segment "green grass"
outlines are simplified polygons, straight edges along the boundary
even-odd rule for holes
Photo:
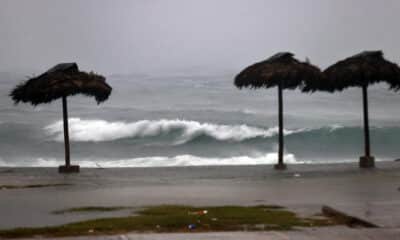
[[[203,207],[177,206],[171,205],[161,205],[163,206],[147,207],[135,213],[139,215],[123,217],[96,219],[52,227],[26,228],[19,228],[7,230],[0,230],[0,237],[9,238],[17,238],[38,236],[49,237],[96,235],[102,235],[117,234],[129,232],[194,232],[217,231],[268,230],[289,230],[295,227],[328,226],[337,224],[333,220],[325,218],[301,218],[292,212],[281,208],[262,206],[243,207],[239,206]],[[200,216],[191,213],[207,209],[207,214]],[[187,229],[189,224],[196,224],[196,229],[192,230]]]
[[[58,183],[54,184],[38,184],[20,185],[0,185],[0,190],[17,189],[34,188],[54,187],[63,186],[71,186],[72,184],[61,183]]]
[[[62,214],[71,213],[90,212],[106,212],[117,211],[122,210],[131,209],[131,207],[117,206],[110,207],[98,206],[89,206],[85,207],[71,208],[59,210],[51,212],[54,214]]]

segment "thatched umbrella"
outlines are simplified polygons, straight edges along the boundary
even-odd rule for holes
[[[112,89],[105,81],[104,77],[91,72],[89,73],[79,71],[78,67],[76,63],[63,63],[55,66],[46,72],[37,77],[34,77],[17,86],[11,91],[10,96],[17,105],[19,102],[30,103],[35,106],[44,103],[48,103],[62,97],[63,109],[64,137],[65,149],[65,166],[59,166],[59,172],[79,172],[79,166],[70,165],[70,154],[68,128],[67,97],[77,94],[82,94],[95,97],[98,104],[106,100],[109,96]]]
[[[283,150],[284,146],[283,133],[283,106],[282,95],[283,89],[294,89],[298,87],[302,88],[305,84],[306,81],[317,82],[321,81],[322,75],[318,67],[314,66],[307,62],[301,62],[293,57],[294,55],[288,52],[284,52],[276,54],[264,61],[256,63],[246,68],[235,77],[234,84],[239,88],[247,87],[250,88],[268,88],[278,86],[279,118],[279,139],[278,162],[275,166],[276,169],[284,169],[287,167],[283,162]]]
[[[364,133],[365,138],[365,156],[360,157],[359,165],[363,168],[367,168],[374,167],[374,158],[371,154],[370,149],[369,121],[368,116],[368,96],[367,89],[370,84],[382,82],[386,82],[389,84],[390,88],[396,91],[400,89],[400,69],[398,65],[389,61],[385,60],[382,51],[366,51],[340,61],[326,69],[324,73],[330,83],[323,86],[310,86],[304,90],[308,91],[323,90],[332,92],[335,91],[341,91],[349,87],[361,87],[363,94]]]

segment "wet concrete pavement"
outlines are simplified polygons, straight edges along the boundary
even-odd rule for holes
[[[378,168],[373,170],[359,170],[356,164],[328,165],[293,165],[285,172],[275,172],[271,166],[223,167],[131,169],[85,169],[78,175],[60,175],[53,169],[0,169],[0,185],[14,185],[56,183],[72,184],[68,186],[41,188],[0,190],[0,216],[8,216],[0,218],[0,230],[14,227],[55,225],[70,222],[101,217],[127,215],[131,212],[54,215],[52,211],[71,207],[94,206],[123,206],[140,207],[146,205],[169,204],[212,205],[251,205],[268,204],[283,205],[304,216],[320,212],[322,205],[328,205],[346,213],[372,222],[382,227],[378,229],[323,228],[281,233],[272,232],[260,233],[224,233],[196,234],[192,236],[156,234],[149,235],[127,234],[125,239],[399,239],[400,217],[400,162],[378,163]],[[326,238],[328,234],[333,236],[345,233],[347,238]],[[116,237],[98,239],[123,239]],[[378,235],[382,238],[373,238]]]

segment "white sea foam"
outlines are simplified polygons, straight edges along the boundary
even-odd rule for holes
[[[149,157],[126,159],[113,160],[97,159],[85,159],[81,160],[75,159],[73,163],[88,168],[113,168],[136,167],[168,167],[191,166],[229,166],[252,165],[267,165],[276,164],[277,160],[277,153],[269,153],[267,154],[253,157],[247,156],[238,156],[227,158],[207,158],[190,155],[180,155],[173,157]],[[39,158],[34,160],[30,160],[6,162],[0,158],[0,167],[57,167],[64,164],[64,159],[46,158]],[[344,163],[353,163],[357,161],[354,159],[328,159],[309,161],[298,161],[293,154],[288,154],[284,156],[284,162],[288,164],[321,164]],[[375,161],[392,161],[392,159],[386,158],[379,158]]]
[[[344,128],[344,126],[339,124],[334,124],[329,127],[330,132],[332,132],[338,129],[340,129]]]
[[[74,160],[74,164],[78,164],[82,167],[101,167],[106,168],[129,167],[162,167],[185,166],[206,166],[229,165],[250,165],[273,164],[277,162],[277,153],[269,153],[253,157],[249,156],[238,156],[223,158],[210,158],[191,155],[180,155],[172,157],[157,156],[126,159],[117,159],[113,160],[99,159],[92,159]],[[25,161],[8,163],[0,160],[0,167],[56,167],[63,164],[64,159],[46,158],[39,158],[32,161]],[[288,154],[284,156],[284,161],[287,163],[298,163],[293,154]]]
[[[176,137],[176,144],[182,144],[200,136],[208,136],[221,141],[236,141],[236,142],[259,137],[267,138],[278,134],[278,128],[274,127],[266,129],[244,125],[222,125],[210,123],[201,123],[196,121],[178,120],[180,119],[170,120],[166,119],[156,120],[143,120],[129,123],[125,122],[110,122],[103,120],[85,120],[78,118],[69,118],[70,138],[73,141],[84,142],[93,141],[91,142],[110,141],[127,138],[133,138],[154,137],[167,134],[178,130],[180,135]],[[50,136],[53,136],[55,141],[63,141],[63,125],[62,121],[58,121],[44,128]],[[287,135],[297,132],[305,131],[305,129],[299,129],[297,130],[284,130],[284,134]]]

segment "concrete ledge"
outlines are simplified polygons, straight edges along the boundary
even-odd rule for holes
[[[337,210],[328,206],[323,206],[321,210],[323,214],[323,215],[334,218],[338,221],[343,223],[349,227],[353,227],[352,228],[356,227],[375,228],[379,228],[379,226],[375,224],[359,218],[352,216],[349,215],[343,212]]]
[[[375,158],[372,156],[362,156],[361,158],[360,156],[359,163],[359,167],[362,168],[374,168],[375,166]]]
[[[279,164],[279,163],[275,165],[274,164],[274,169],[277,170],[286,170],[287,169],[287,165],[282,163],[283,164]]]
[[[62,165],[63,166],[59,166],[58,171],[60,173],[78,173],[80,172],[80,168],[79,165],[72,165],[68,166]]]

